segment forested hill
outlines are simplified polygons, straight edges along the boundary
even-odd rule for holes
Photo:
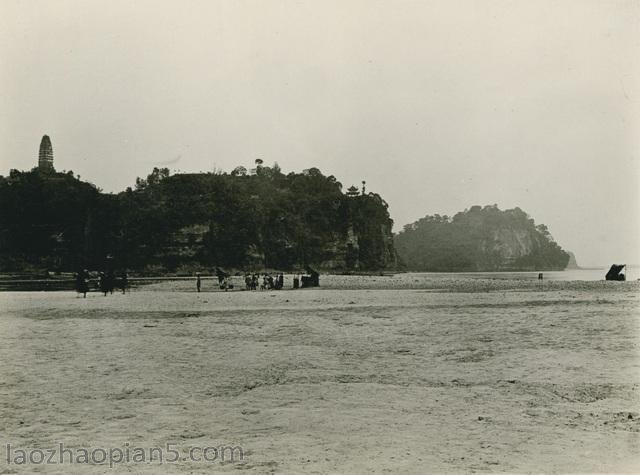
[[[519,208],[502,211],[495,205],[482,207],[474,206],[451,217],[437,215],[427,216],[412,224],[407,225],[395,238],[395,245],[399,256],[409,270],[422,271],[440,271],[444,272],[463,271],[534,270],[563,270],[569,262],[569,254],[561,249],[553,239],[545,225],[535,225],[535,221]]]
[[[237,270],[282,269],[299,269],[306,265],[323,269],[346,270],[376,270],[396,265],[391,220],[384,200],[376,193],[342,192],[342,185],[332,176],[324,176],[316,167],[300,173],[283,174],[277,164],[271,167],[259,165],[250,173],[242,166],[229,173],[169,174],[168,169],[156,169],[145,179],[137,179],[135,187],[117,194],[103,194],[94,185],[79,180],[73,174],[37,171],[23,172],[12,170],[9,177],[0,177],[0,271],[50,270],[71,271],[81,268],[101,269],[108,254],[114,257],[116,267],[153,274],[211,269],[215,266]]]

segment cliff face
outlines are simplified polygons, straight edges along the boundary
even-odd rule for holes
[[[501,228],[489,232],[487,237],[480,240],[478,246],[478,259],[476,266],[479,270],[486,269],[502,269],[511,267],[517,260],[531,253],[534,247],[534,243],[531,235],[526,230],[518,229]]]
[[[349,211],[349,227],[347,231],[346,240],[345,269],[350,270],[377,270],[395,266],[395,252],[392,229],[393,223],[389,216],[387,203],[377,194],[369,193],[369,194],[346,198]]]
[[[408,226],[396,236],[395,243],[399,256],[409,269],[427,271],[488,271],[511,270],[563,270],[569,259],[569,255],[556,244],[544,225],[537,225],[519,207],[512,210],[501,211],[495,205],[483,207],[475,206],[450,218],[446,216],[428,216]]]
[[[338,236],[333,240],[325,245],[324,254],[326,258],[313,264],[320,270],[341,272],[346,271],[376,271],[384,269],[395,268],[397,260],[391,227],[384,225],[372,226],[358,232],[354,231],[354,224],[350,223],[346,233]],[[297,266],[302,265],[297,262]]]
[[[330,224],[334,229],[320,240],[315,241],[312,249],[304,249],[308,253],[313,252],[314,257],[309,256],[304,262],[305,255],[299,252],[301,243],[292,235],[281,236],[281,240],[271,243],[269,247],[258,241],[248,246],[245,251],[245,259],[243,267],[252,269],[271,268],[301,268],[308,264],[319,270],[330,271],[364,271],[391,268],[396,265],[396,254],[393,241],[392,222],[387,212],[386,204],[377,194],[350,196],[343,200],[338,215],[343,217],[345,221],[336,220]],[[173,268],[178,268],[191,262],[206,261],[207,246],[217,246],[217,241],[213,238],[217,233],[218,223],[197,222],[183,227],[174,232],[154,257]],[[254,236],[261,236],[264,232],[256,228]]]
[[[530,253],[533,249],[533,241],[530,234],[527,231],[519,229],[498,229],[493,232],[492,236],[493,248],[492,250],[499,253],[505,263],[513,261]]]

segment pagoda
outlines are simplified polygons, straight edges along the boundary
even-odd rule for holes
[[[358,196],[359,194],[359,188],[353,185],[347,189],[346,195],[350,197]]]
[[[44,171],[54,171],[53,160],[53,154],[52,145],[50,139],[48,135],[44,135],[41,141],[39,150],[38,165],[38,169]]]

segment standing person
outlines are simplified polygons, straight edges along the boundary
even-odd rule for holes
[[[284,285],[284,278],[282,273],[280,273],[277,280],[278,284],[278,289],[283,289]]]
[[[121,283],[122,293],[125,295],[128,284],[128,276],[126,270],[123,270],[121,274]]]
[[[197,292],[200,293],[201,289],[201,278],[200,273],[197,273],[196,276],[196,282]]]
[[[113,270],[108,270],[106,273],[106,287],[109,293],[113,294],[115,286],[115,275]]]
[[[104,272],[100,272],[99,277],[99,287],[101,292],[106,296],[108,292],[107,278]]]
[[[84,270],[80,270],[76,275],[76,289],[79,294],[83,294],[84,299],[88,291],[88,283],[87,279],[88,271]]]

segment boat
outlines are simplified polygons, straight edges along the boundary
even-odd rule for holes
[[[625,281],[626,279],[625,274],[620,272],[625,268],[626,265],[621,265],[613,264],[610,268],[605,277],[606,280],[611,281]]]

